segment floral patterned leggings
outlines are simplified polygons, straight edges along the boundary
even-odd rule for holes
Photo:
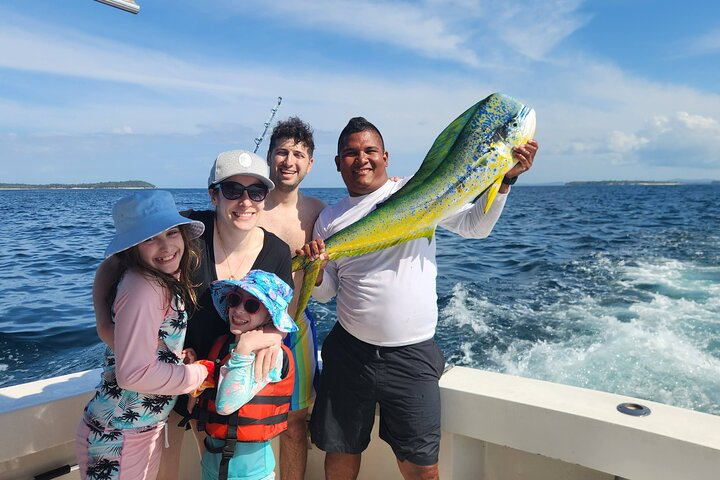
[[[164,438],[163,431],[166,422],[139,430],[117,430],[102,432],[92,431],[82,419],[76,432],[76,452],[81,478],[85,480],[130,480],[155,479],[158,472],[162,447]]]

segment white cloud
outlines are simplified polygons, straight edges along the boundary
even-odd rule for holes
[[[211,42],[165,52],[148,48],[146,41],[116,41],[16,16],[0,15],[0,134],[0,162],[45,164],[56,175],[104,174],[97,161],[113,152],[112,169],[165,186],[197,186],[216,153],[235,146],[251,147],[278,95],[284,98],[277,118],[298,114],[316,128],[316,166],[307,186],[339,185],[332,163],[337,135],[351,116],[362,115],[377,124],[387,140],[392,174],[412,174],[437,134],[463,110],[495,90],[515,95],[536,109],[541,149],[536,164],[528,175],[528,182],[612,178],[672,178],[684,167],[678,152],[693,165],[707,167],[706,178],[720,178],[717,155],[705,146],[716,140],[720,96],[673,84],[665,84],[626,73],[610,62],[558,52],[558,47],[582,22],[579,2],[539,3],[534,10],[524,3],[512,9],[468,0],[433,0],[418,4],[362,2],[343,18],[340,1],[319,3],[327,11],[294,2],[267,3],[261,14],[279,18],[290,18],[318,30],[333,28],[347,36],[394,45],[423,56],[450,59],[464,66],[454,69],[445,63],[419,62],[409,72],[400,64],[392,75],[367,68],[367,63],[351,70],[329,51],[321,53],[340,66],[295,65],[290,75],[278,56],[251,62],[240,53],[218,58]],[[466,68],[471,57],[502,59],[508,67],[478,71]],[[164,165],[188,164],[188,168],[147,169],[145,165]],[[232,2],[241,13],[258,5],[251,2]],[[414,23],[427,26],[425,37],[407,26]],[[62,151],[68,159],[61,169],[53,165]],[[548,35],[525,29],[545,25]],[[25,98],[11,96],[21,83]],[[548,62],[529,62],[524,56],[542,57]],[[483,45],[491,45],[494,53],[485,53]],[[302,8],[309,13],[302,16],[293,10]],[[367,32],[356,25],[371,23]],[[560,24],[557,31],[545,22]],[[553,7],[561,17],[552,17]]]
[[[634,152],[639,162],[661,165],[680,166],[690,168],[698,168],[711,166],[720,168],[720,158],[717,154],[716,145],[720,143],[720,124],[716,119],[699,115],[690,114],[686,112],[678,112],[670,117],[656,117],[649,122],[646,128],[637,133],[645,142]]]
[[[0,67],[31,74],[58,75],[93,81],[94,97],[65,92],[59,97],[70,101],[31,104],[0,98],[0,127],[38,129],[64,134],[115,132],[124,125],[130,126],[134,134],[199,134],[202,125],[232,124],[257,130],[266,118],[277,94],[285,97],[279,116],[299,113],[318,128],[337,132],[350,116],[364,115],[388,129],[399,152],[419,137],[426,139],[424,149],[443,126],[470,105],[491,92],[490,87],[475,80],[438,72],[431,78],[409,79],[401,83],[389,78],[377,78],[372,72],[363,75],[313,70],[295,70],[290,78],[281,66],[252,64],[241,59],[226,64],[225,59],[188,60],[131,44],[126,44],[33,22],[21,22],[22,26],[3,25],[0,21]],[[114,93],[119,87],[130,91],[119,99]]]
[[[648,138],[640,137],[635,134],[617,131],[613,131],[610,135],[608,146],[609,150],[618,153],[627,153],[639,150],[645,145],[651,141]]]
[[[369,0],[321,0],[310,2],[295,0],[280,0],[269,3],[254,1],[239,2],[231,1],[221,2],[228,11],[250,13],[274,17],[292,18],[294,24],[302,24],[346,38],[356,38],[366,42],[391,45],[429,58],[448,60],[473,68],[511,68],[506,59],[522,56],[535,60],[542,59],[561,42],[588,21],[589,16],[577,12],[584,0],[559,0],[544,2],[523,1],[505,2],[466,0],[387,1]]]
[[[686,50],[688,55],[699,56],[716,54],[720,52],[720,29],[716,29],[699,36],[693,39],[689,42]]]
[[[579,7],[583,4],[583,0],[562,0],[535,2],[526,0],[518,2],[492,2],[493,10],[485,19],[493,31],[497,32],[504,42],[530,59],[539,60],[543,59],[559,44],[566,38],[590,20],[590,15],[578,13]],[[493,18],[500,18],[500,22],[494,22]]]
[[[720,142],[720,123],[714,118],[682,112],[678,112],[670,116],[661,115],[650,118],[636,131],[611,130],[605,140],[591,140],[584,142],[573,142],[564,150],[565,154],[604,158],[614,165],[639,165],[660,167],[674,167],[686,169],[720,168],[720,158],[717,154],[715,146]]]
[[[113,133],[119,134],[123,134],[128,135],[133,134],[133,130],[131,126],[125,125],[124,126],[117,128],[113,129]]]
[[[192,64],[158,51],[142,50],[137,47],[31,21],[23,21],[23,26],[12,25],[7,18],[0,21],[0,66],[14,70],[67,76],[136,85],[151,89],[171,88],[177,90],[192,90],[218,94],[254,95],[260,93],[257,89],[249,87],[237,78],[230,79],[223,75],[222,69],[216,69],[212,72],[205,71],[202,64]]]
[[[292,18],[295,25],[299,24],[346,38],[352,38],[381,45],[389,45],[412,51],[429,58],[449,60],[473,67],[487,65],[480,61],[475,51],[467,45],[469,36],[464,29],[459,29],[447,21],[446,15],[442,15],[442,5],[429,5],[425,2],[390,2],[359,0],[321,0],[310,2],[294,0],[280,0],[272,2],[251,1],[242,3],[231,1],[222,2],[226,9],[232,12],[249,12],[270,17],[279,17]]]

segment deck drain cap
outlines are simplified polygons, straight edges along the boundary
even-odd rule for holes
[[[627,415],[636,416],[647,416],[651,414],[651,410],[647,407],[643,405],[636,403],[622,403],[617,406],[617,410],[622,413]]]

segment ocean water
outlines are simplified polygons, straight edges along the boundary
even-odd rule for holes
[[[720,185],[652,186],[586,186],[514,186],[504,213],[488,240],[465,240],[442,230],[438,232],[438,288],[440,315],[437,338],[450,363],[628,395],[720,415]],[[112,234],[111,205],[128,191],[116,190],[13,190],[0,193],[0,387],[100,366],[102,348],[95,332],[90,293],[94,271]],[[200,190],[171,190],[180,208],[209,208],[206,191]],[[322,339],[334,323],[334,304],[315,305]],[[343,189],[309,189],[305,192],[333,203],[344,195]]]

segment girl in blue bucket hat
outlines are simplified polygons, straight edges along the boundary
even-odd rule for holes
[[[195,302],[190,275],[198,256],[191,242],[205,230],[203,224],[179,215],[171,194],[165,191],[149,190],[135,193],[118,201],[112,210],[116,232],[105,252],[105,257],[116,256],[124,272],[115,292],[112,308],[115,333],[114,351],[107,347],[101,381],[94,396],[86,406],[76,434],[76,449],[81,478],[115,478],[155,479],[158,470],[166,420],[179,394],[191,392],[200,386],[207,377],[213,365],[203,361],[187,365],[183,363],[183,346],[187,321],[186,302]]]
[[[274,478],[275,462],[269,440],[287,428],[287,415],[294,383],[294,369],[292,355],[289,349],[283,345],[267,377],[260,379],[255,378],[255,351],[268,347],[267,336],[263,334],[263,327],[273,326],[280,332],[295,332],[298,328],[286,311],[293,293],[290,286],[275,274],[259,270],[252,270],[240,280],[223,280],[213,282],[210,288],[215,308],[222,319],[228,323],[231,334],[218,338],[211,351],[209,360],[220,366],[213,375],[213,379],[205,384],[206,388],[193,394],[199,398],[190,417],[197,419],[198,429],[206,431],[205,448],[201,463],[203,480],[221,479],[265,480]]]

